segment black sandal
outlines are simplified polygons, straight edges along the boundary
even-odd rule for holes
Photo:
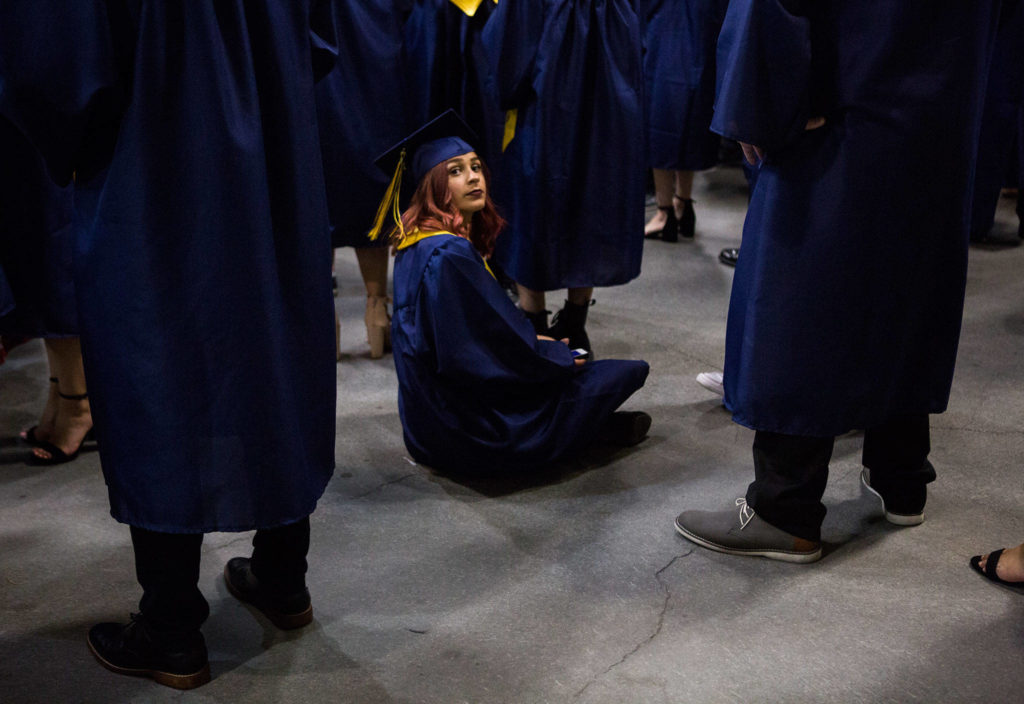
[[[998,584],[1005,586],[1020,592],[1024,594],[1024,581],[1019,581],[1013,582],[1004,580],[997,575],[997,565],[1004,551],[1002,548],[989,553],[984,569],[979,565],[983,555],[973,556],[970,560],[970,567],[987,579]]]
[[[658,210],[666,213],[666,221],[662,230],[652,232],[644,235],[644,239],[662,239],[665,241],[676,241],[678,238],[678,221],[675,215],[675,208],[671,206],[659,206]]]
[[[71,453],[66,453],[60,448],[49,442],[37,441],[35,447],[49,454],[49,458],[41,457],[31,452],[27,463],[36,466],[49,466],[62,464],[73,461],[80,453],[85,443],[94,439],[94,429],[90,428],[85,435],[77,448]],[[89,394],[65,394],[58,391],[59,397],[66,400],[79,401],[87,399]]]
[[[691,198],[683,198],[674,194],[674,198],[684,204],[682,217],[678,217],[677,238],[668,241],[677,241],[678,237],[686,239],[693,239],[695,235],[695,213],[693,205],[695,201]]]
[[[36,432],[39,426],[35,425],[19,434],[21,440],[32,446],[38,446],[45,441],[43,441],[36,437]],[[58,377],[50,377],[48,381],[52,384],[58,383]]]

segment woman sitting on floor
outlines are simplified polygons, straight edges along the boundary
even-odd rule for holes
[[[394,273],[393,351],[399,382],[399,408],[406,446],[414,459],[435,469],[462,474],[483,475],[540,469],[601,439],[621,446],[640,443],[650,426],[650,416],[641,412],[615,412],[618,407],[645,382],[649,366],[643,361],[607,360],[585,363],[563,342],[537,335],[523,313],[515,307],[493,276],[486,261],[504,224],[488,196],[488,170],[464,137],[472,134],[451,110],[414,134],[378,161],[391,167],[399,154],[412,154],[412,174],[418,186],[391,239],[397,252]]]

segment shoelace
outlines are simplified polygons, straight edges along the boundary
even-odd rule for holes
[[[756,514],[747,504],[745,497],[736,498],[735,505],[740,507],[740,529],[743,530]]]

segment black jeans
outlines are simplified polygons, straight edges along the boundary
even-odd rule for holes
[[[798,537],[814,541],[820,541],[820,528],[827,510],[821,502],[828,476],[828,466],[834,446],[834,438],[805,437],[757,431],[753,446],[755,480],[748,488],[746,496],[748,505],[764,520],[776,527]],[[929,421],[926,414],[897,417],[879,426],[866,429],[861,463],[871,471],[871,484],[885,495],[910,495],[924,491],[923,487],[935,479],[935,471],[927,460],[930,449]]]
[[[198,630],[209,614],[209,607],[198,586],[203,534],[175,534],[156,532],[132,526],[131,533],[135,555],[137,578],[144,591],[138,608],[154,630],[171,634],[180,634]],[[271,592],[286,595],[305,589],[306,557],[309,547],[310,525],[307,517],[295,523],[271,529],[258,530],[253,539],[252,570],[262,585]]]

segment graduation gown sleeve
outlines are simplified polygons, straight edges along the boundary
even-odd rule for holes
[[[126,45],[115,34],[117,25],[126,21],[123,15],[110,16],[107,4],[98,0],[34,0],[30,2],[0,2],[0,111],[31,139],[44,156],[52,176],[62,185],[67,185],[76,169],[96,170],[115,139],[118,119],[125,103],[122,82],[117,70],[117,54]]]
[[[546,8],[542,0],[514,0],[499,3],[484,30],[483,41],[487,57],[493,71],[500,106],[504,109],[516,108],[528,92],[534,75],[540,41],[544,29]]]
[[[806,15],[804,0],[731,0],[720,36],[718,47],[718,86],[712,130],[730,139],[756,145],[770,151],[781,148],[798,138],[804,129],[810,112],[809,86],[811,74],[811,52],[810,21]]]
[[[444,251],[436,253],[426,267],[421,292],[420,310],[423,316],[427,334],[433,343],[434,362],[439,378],[492,393],[533,393],[537,387],[571,377],[575,368],[570,352],[563,342],[538,340],[532,326],[504,295],[467,241],[453,238]]]

